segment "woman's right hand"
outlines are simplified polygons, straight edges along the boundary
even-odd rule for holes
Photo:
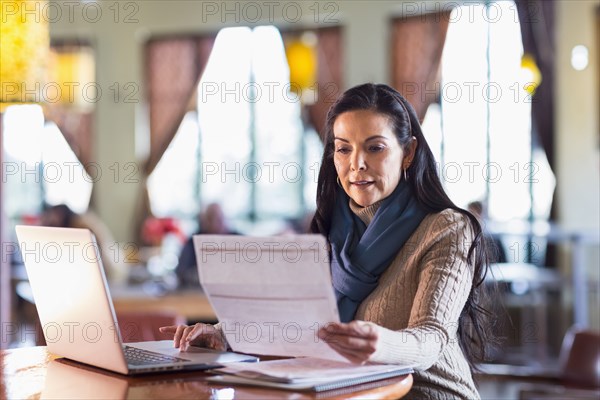
[[[172,334],[174,342],[174,347],[180,349],[180,351],[187,351],[190,346],[198,346],[223,351],[227,350],[227,342],[221,329],[209,324],[198,323],[192,326],[184,325],[179,325],[160,327],[159,331],[163,333]]]

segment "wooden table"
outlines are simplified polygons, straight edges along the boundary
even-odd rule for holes
[[[199,371],[153,374],[137,377],[128,377],[58,358],[48,353],[45,347],[31,347],[1,351],[0,356],[0,399],[60,398],[65,399],[136,399],[140,398],[163,399],[291,399],[299,400],[317,398],[334,399],[396,399],[405,396],[412,386],[412,374],[344,389],[318,393],[285,391],[244,386],[232,386],[209,383],[204,379],[209,375]]]

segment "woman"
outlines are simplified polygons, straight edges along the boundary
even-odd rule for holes
[[[351,361],[358,363],[371,362],[410,364],[416,369],[411,398],[480,398],[470,373],[477,355],[483,356],[484,343],[489,339],[483,329],[483,319],[488,314],[480,305],[480,290],[488,266],[479,222],[472,214],[455,206],[445,193],[437,175],[434,158],[424,138],[414,110],[398,92],[386,85],[365,84],[347,90],[333,105],[327,115],[325,147],[317,189],[317,208],[310,230],[327,236],[330,244],[332,276],[341,322],[320,330],[319,334],[331,347]],[[196,325],[191,327],[169,327],[163,329],[175,333],[175,345],[185,349],[191,343],[209,344],[214,347],[225,348],[226,344],[217,326]]]
[[[386,85],[366,84],[347,90],[329,110],[326,127],[326,141],[317,190],[317,209],[311,230],[326,235],[331,245],[332,276],[342,323],[332,324],[321,333],[335,350],[353,362],[407,363],[415,365],[414,385],[410,396],[429,398],[479,398],[470,373],[477,355],[483,356],[483,346],[489,339],[481,326],[487,313],[480,305],[480,292],[487,267],[487,258],[479,223],[473,215],[453,204],[444,191],[436,171],[435,161],[422,133],[416,114],[409,103],[398,92]],[[473,343],[479,346],[479,354],[475,354]]]

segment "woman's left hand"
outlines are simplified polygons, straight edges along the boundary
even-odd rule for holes
[[[354,363],[362,364],[370,360],[370,357],[376,352],[379,340],[378,325],[368,322],[355,320],[348,323],[331,323],[320,329],[317,336],[328,343],[330,347],[349,360]]]

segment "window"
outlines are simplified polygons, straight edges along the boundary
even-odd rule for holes
[[[449,195],[458,205],[464,207],[472,200],[488,200],[488,218],[500,222],[534,219],[548,220],[555,180],[544,153],[531,139],[531,98],[523,88],[526,82],[521,66],[523,51],[516,8],[513,2],[495,2],[487,14],[485,5],[477,4],[456,8],[452,13],[442,60],[442,87],[441,106],[435,105],[429,109],[424,122],[424,132],[439,163],[439,171]]]
[[[6,215],[14,221],[20,221],[23,216],[37,216],[44,205],[67,204],[76,214],[87,211],[94,181],[86,172],[83,164],[94,161],[85,157],[93,154],[90,145],[93,130],[91,124],[95,102],[89,100],[95,96],[95,62],[93,48],[87,43],[76,40],[67,40],[52,43],[47,65],[47,80],[39,83],[43,89],[38,94],[39,101],[44,103],[47,115],[40,105],[30,104],[13,105],[8,107],[3,115],[3,154],[2,179],[7,188],[4,202]],[[82,158],[78,158],[65,138],[69,139]],[[49,120],[57,121],[60,126]]]
[[[289,73],[283,42],[278,30],[270,25],[253,28],[244,27],[228,28],[220,30],[198,87],[197,112],[188,112],[175,138],[149,179],[149,188],[152,210],[157,216],[177,216],[189,220],[194,219],[201,206],[214,202],[220,203],[237,231],[271,234],[283,228],[282,221],[299,218],[315,207],[317,166],[322,153],[322,144],[315,130],[305,130],[301,117],[301,104],[297,95],[290,92]]]
[[[45,122],[42,108],[37,105],[20,105],[8,107],[3,117],[4,129],[3,145],[5,157],[3,168],[3,178],[6,184],[6,192],[11,196],[5,196],[5,211],[12,220],[20,220],[23,215],[38,215],[44,203],[51,205],[64,203],[77,213],[86,212],[90,200],[93,182],[78,160],[56,125],[50,122]]]

